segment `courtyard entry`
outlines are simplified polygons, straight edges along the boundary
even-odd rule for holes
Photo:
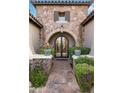
[[[49,44],[53,47],[55,51],[54,52],[54,57],[57,58],[68,58],[69,57],[68,50],[70,47],[74,47],[75,45],[75,40],[73,36],[67,32],[62,32],[64,33],[59,32],[55,32],[57,33],[52,34],[50,38],[48,40]]]
[[[69,45],[68,47],[69,44],[68,39],[66,37],[62,36],[58,37],[55,41],[55,57],[58,58],[67,58],[68,56],[68,49]]]

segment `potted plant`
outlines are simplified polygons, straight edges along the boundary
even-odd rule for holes
[[[44,52],[46,56],[52,55],[51,54],[51,50],[52,52],[51,47],[49,43],[46,43],[44,46]]]
[[[75,48],[75,54],[76,56],[80,56],[81,54],[81,48],[79,44],[77,44]]]

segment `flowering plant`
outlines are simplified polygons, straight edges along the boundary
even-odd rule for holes
[[[76,44],[75,48],[78,49],[80,49],[81,48],[79,44]]]
[[[50,48],[51,48],[50,44],[48,43],[46,43],[42,46],[47,49]]]

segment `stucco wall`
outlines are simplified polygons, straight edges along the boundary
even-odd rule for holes
[[[68,6],[63,5],[65,6],[59,5],[38,5],[36,6],[37,12],[37,17],[43,25],[44,26],[45,34],[44,32],[45,36],[45,39],[46,43],[49,39],[49,37],[50,37],[54,34],[50,34],[56,32],[60,32],[60,27],[62,23],[58,23],[54,22],[54,11],[58,11],[62,12],[66,11],[70,11],[70,22],[66,23],[63,23],[64,27],[63,31],[66,32],[71,33],[73,37],[76,41],[76,43],[78,42],[80,38],[79,37],[79,26],[81,23],[86,17],[86,12],[85,12],[88,7],[89,6],[79,6],[73,5],[75,6],[70,5],[72,6],[66,5]]]
[[[91,49],[90,55],[94,55],[94,20],[93,20],[90,22],[86,25],[85,25],[83,29],[84,29],[84,42],[83,43],[84,47],[92,48]]]
[[[39,49],[41,41],[40,38],[41,29],[37,26],[31,22],[29,22],[29,43],[30,51],[30,55],[32,53],[33,54],[37,53],[38,48]]]

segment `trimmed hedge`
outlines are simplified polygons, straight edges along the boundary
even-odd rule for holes
[[[80,87],[81,91],[86,92],[90,91],[91,87],[94,82],[94,67],[91,65],[89,65],[85,63],[81,64],[77,64],[76,67],[75,66],[77,80]]]
[[[91,48],[90,50],[90,48],[83,47],[85,48],[81,48],[81,54],[85,55],[90,53]]]
[[[94,66],[94,59],[93,58],[85,57],[78,57],[80,58],[76,59],[76,64],[79,64],[88,63],[86,64],[90,65]]]
[[[29,70],[29,79],[32,84],[33,87],[40,87],[45,85],[47,80],[48,80],[48,75],[43,71],[44,70],[39,67],[38,67],[36,68],[35,68],[31,70]]]
[[[76,63],[75,70],[77,81],[80,87],[81,91],[85,92],[89,92],[91,88],[94,83],[94,58],[84,57],[80,57],[76,59]]]

